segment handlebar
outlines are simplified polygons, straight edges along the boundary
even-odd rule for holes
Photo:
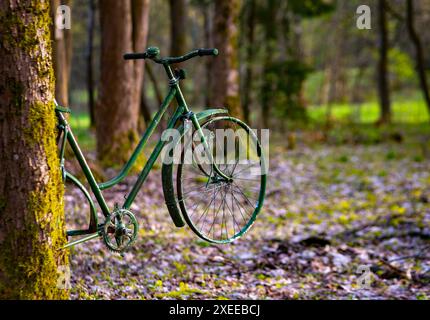
[[[160,51],[157,47],[152,47],[143,53],[133,53],[125,54],[124,57],[125,60],[149,59],[150,59],[157,63],[162,64],[175,64],[183,62],[191,59],[198,56],[218,56],[219,52],[217,49],[197,49],[188,53],[185,55],[178,57],[169,57],[161,58],[159,57]]]
[[[131,60],[146,59],[147,57],[146,52],[144,53],[133,53],[125,54],[124,57],[125,60]]]

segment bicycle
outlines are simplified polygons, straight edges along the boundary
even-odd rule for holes
[[[106,182],[98,183],[93,174],[64,115],[71,110],[60,106],[55,102],[58,121],[59,135],[58,139],[60,164],[64,182],[68,181],[75,185],[84,195],[90,206],[89,229],[67,231],[67,237],[83,237],[65,244],[64,249],[101,237],[108,249],[114,252],[122,253],[135,242],[138,232],[138,221],[130,209],[141,188],[158,158],[168,143],[164,138],[159,140],[122,205],[116,204],[112,211],[105,200],[102,191],[117,185],[127,177],[137,158],[142,151],[174,99],[177,103],[177,109],[168,121],[167,129],[176,131],[178,135],[168,144],[171,148],[162,159],[172,159],[163,161],[162,172],[163,193],[168,211],[176,227],[181,228],[187,223],[191,230],[204,240],[217,244],[229,243],[244,235],[252,226],[263,205],[266,185],[266,165],[260,141],[255,133],[241,120],[231,117],[226,109],[210,109],[194,114],[189,108],[182,93],[179,83],[186,78],[184,70],[173,70],[171,65],[186,61],[196,57],[219,55],[217,49],[198,49],[179,57],[160,57],[160,49],[151,46],[143,53],[124,54],[124,60],[147,59],[163,66],[169,79],[169,91],[158,111],[150,123],[132,154],[117,176]],[[65,169],[65,148],[68,143],[82,170],[105,219],[104,223],[99,223],[96,206],[90,193],[80,181]],[[225,148],[218,154],[214,153],[220,144],[215,134],[220,129],[236,129],[243,134],[234,137],[232,161],[215,161],[229,155]],[[239,158],[238,151],[242,145],[246,153],[245,161]],[[188,147],[182,143],[189,134],[197,138],[188,142]],[[191,156],[186,164],[185,157],[191,146]],[[203,156],[207,162],[200,161]],[[221,143],[225,145],[225,136]],[[254,161],[248,160],[253,155]],[[195,141],[201,141],[198,146]],[[242,138],[244,133],[247,139]]]

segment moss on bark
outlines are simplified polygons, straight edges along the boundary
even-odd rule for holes
[[[0,90],[0,101],[2,105],[4,118],[0,120],[0,125],[8,152],[1,157],[2,166],[10,173],[6,175],[0,175],[0,188],[4,195],[0,200],[0,299],[67,299],[70,293],[58,286],[61,276],[58,267],[68,265],[67,251],[59,250],[66,241],[65,233],[63,199],[63,188],[55,140],[56,128],[56,120],[53,101],[54,83],[51,55],[49,0],[16,0],[3,3],[0,7],[0,33],[2,34],[0,48],[3,61],[0,65],[1,76],[4,81]]]

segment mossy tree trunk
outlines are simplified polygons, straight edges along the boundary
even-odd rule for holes
[[[101,81],[99,91],[99,99],[97,103],[95,112],[98,159],[107,166],[123,162],[128,158],[138,139],[138,126],[140,102],[144,68],[144,62],[140,60],[132,61],[124,61],[123,54],[133,52],[142,52],[146,46],[149,0],[133,0],[127,1],[105,0],[100,2],[101,29],[102,33],[101,64]]]
[[[68,265],[67,252],[59,249],[65,244],[63,197],[63,189],[55,140],[56,134],[56,120],[53,101],[55,88],[51,55],[50,28],[51,21],[49,0],[1,0],[0,5],[0,127],[0,291],[0,299],[59,299],[68,298],[68,291],[61,289],[59,280],[63,278],[59,268]]]
[[[215,3],[215,12],[213,33],[214,35],[214,46],[220,51],[220,55],[213,61],[212,68],[212,74],[213,78],[211,92],[211,107],[227,107],[232,115],[239,118],[243,118],[243,114],[240,97],[240,85],[238,55],[238,41],[239,17],[242,0],[217,0]]]

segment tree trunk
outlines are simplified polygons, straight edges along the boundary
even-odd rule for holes
[[[156,109],[162,105],[164,98],[162,92],[152,69],[151,64],[145,64],[145,68],[152,85],[154,91],[156,103]],[[142,92],[141,113],[145,120],[146,124],[149,124],[152,118],[149,106],[148,106],[144,90]],[[159,125],[160,135],[164,131],[167,126],[167,120],[162,119]]]
[[[213,4],[211,0],[203,1],[199,2],[199,6],[203,16],[204,32],[204,48],[212,48],[213,46],[212,32],[213,22]],[[209,107],[211,102],[212,75],[212,67],[213,59],[205,59],[206,86],[205,91],[205,101],[206,107]]]
[[[419,78],[421,88],[424,98],[429,113],[430,115],[430,95],[427,81],[425,63],[423,51],[423,48],[420,37],[416,31],[414,23],[415,20],[414,15],[414,5],[412,0],[407,0],[407,21],[406,19],[409,35],[415,47],[416,59],[417,66],[416,67]]]
[[[94,109],[95,104],[94,81],[94,74],[93,70],[94,64],[94,57],[93,53],[94,45],[95,20],[96,10],[96,5],[95,0],[90,0],[88,10],[88,35],[87,60],[87,82],[88,104],[88,108],[90,116],[90,124],[91,128],[95,128],[95,116]]]
[[[135,0],[127,1],[105,0],[100,2],[101,31],[102,35],[101,72],[101,80],[99,98],[96,108],[96,130],[98,159],[105,165],[110,165],[127,160],[138,137],[137,133],[144,66],[144,60],[128,61],[123,61],[123,54],[130,52],[143,52],[146,45],[148,26],[148,20],[149,0]]]
[[[387,18],[387,5],[386,0],[379,0],[378,5],[379,41],[379,60],[377,72],[378,72],[378,87],[380,103],[381,114],[377,124],[391,123],[391,113],[390,90],[389,86],[388,63],[388,52],[389,46],[388,41]]]
[[[133,26],[133,52],[144,52],[146,49],[148,37],[149,25],[149,10],[150,0],[132,0]],[[133,63],[135,63],[134,75],[135,87],[134,100],[139,107],[140,110],[142,106],[141,101],[143,97],[142,94],[144,81],[145,69],[145,60],[137,60]],[[146,122],[150,121],[150,119],[145,119]],[[145,117],[145,113],[141,114]],[[146,113],[146,117],[148,116]]]
[[[151,113],[147,100],[146,95],[144,90],[142,90],[142,94],[140,106],[140,110],[144,124],[140,125],[142,131],[143,131],[145,127],[150,125],[151,121],[152,118]]]
[[[170,10],[171,32],[171,46],[170,52],[171,56],[180,56],[186,53],[186,28],[187,25],[186,20],[186,0],[169,0],[170,4]]]
[[[156,102],[158,105],[157,107],[162,105],[164,99],[163,96],[162,92],[156,78],[154,73],[150,64],[146,64],[145,67],[146,71],[151,82],[153,86],[154,91],[156,100]]]
[[[255,0],[249,0],[247,4],[248,8],[247,7],[246,38],[247,51],[246,56],[246,71],[244,87],[244,95],[243,106],[244,118],[247,123],[250,123],[250,107],[252,103],[251,98],[252,91],[253,73],[253,68],[255,51],[255,47],[254,43],[255,39],[255,31],[256,5]]]
[[[343,66],[344,46],[343,44],[345,36],[343,29],[337,27],[342,25],[342,20],[344,13],[345,15],[344,3],[339,3],[330,25],[333,31],[328,38],[329,43],[333,44],[333,48],[330,52],[329,59],[325,59],[328,64],[326,84],[327,82],[326,116],[324,129],[326,137],[327,136],[332,127],[333,121],[332,117],[333,105],[334,104],[339,101],[338,87],[340,78],[339,74]]]
[[[270,128],[270,116],[272,104],[273,82],[273,78],[271,69],[273,64],[273,58],[275,53],[277,33],[276,32],[277,29],[276,22],[277,3],[276,0],[268,0],[265,17],[265,46],[264,69],[263,82],[261,95],[262,103],[262,116],[263,128]]]
[[[55,77],[56,79],[55,96],[59,104],[65,106],[69,106],[69,86],[72,49],[72,37],[71,30],[57,28],[55,24],[57,13],[57,9],[61,4],[70,5],[72,1],[51,0],[51,15],[54,21],[52,25],[53,53],[53,62]]]
[[[243,113],[240,98],[240,92],[238,54],[238,35],[239,17],[241,2],[240,0],[219,0],[215,2],[214,32],[214,46],[219,49],[220,55],[213,62],[213,66],[212,75],[214,79],[212,83],[211,102],[211,107],[227,107],[231,115],[239,118],[243,118]]]
[[[50,9],[49,1],[31,0],[1,0],[0,6],[0,106],[0,259],[0,299],[68,299],[68,291],[61,289],[60,280],[64,279],[59,271],[68,266],[67,250],[59,250],[65,243],[63,199],[63,188],[56,145],[56,120],[53,101],[55,88],[51,56]]]

